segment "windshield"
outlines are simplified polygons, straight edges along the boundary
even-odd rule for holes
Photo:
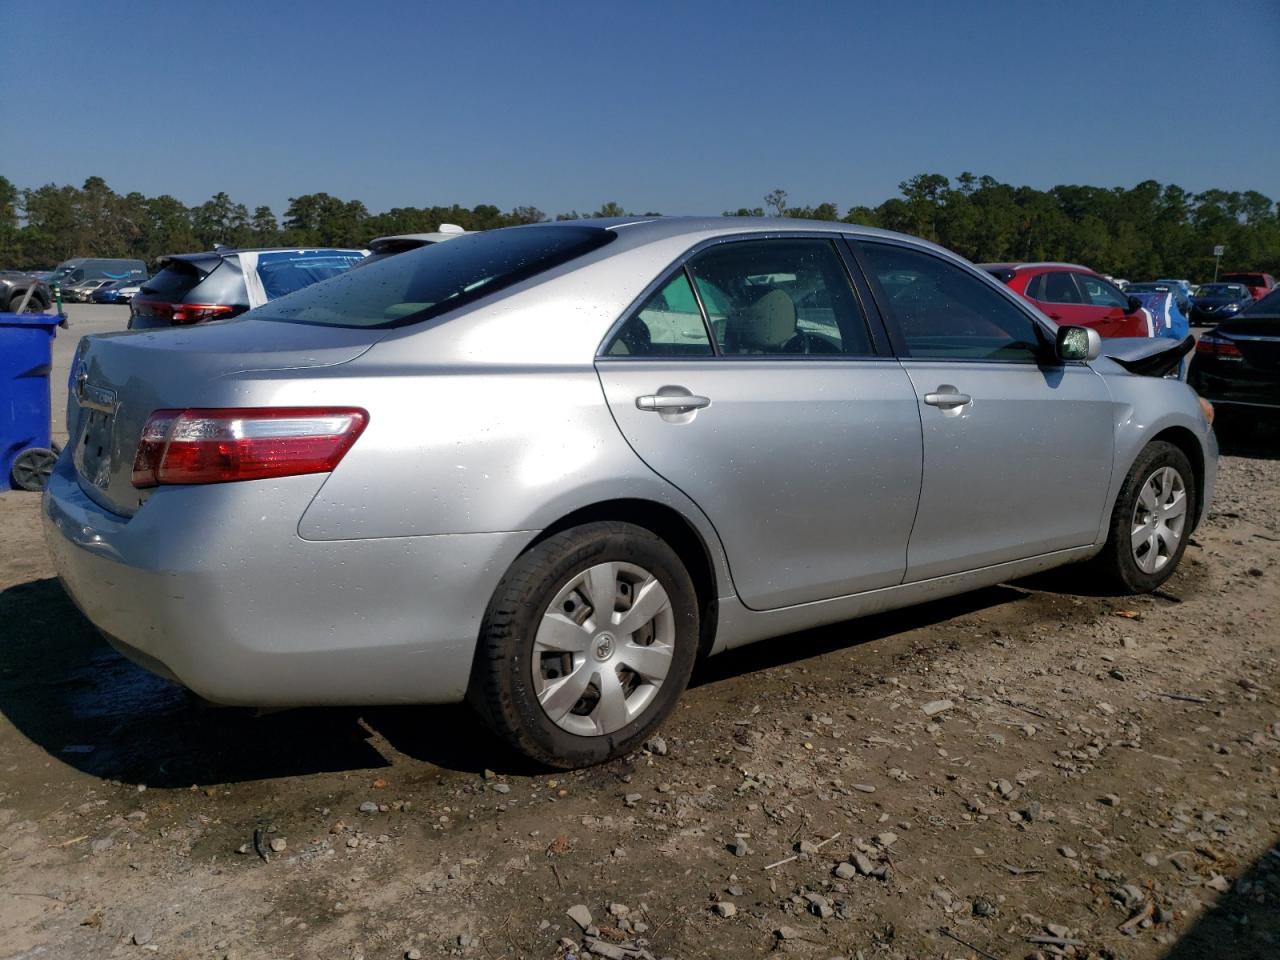
[[[1200,287],[1197,296],[1201,298],[1242,298],[1249,295],[1243,287],[1235,284],[1207,284]]]
[[[436,243],[349,271],[276,300],[250,313],[256,318],[308,324],[375,328],[399,326],[437,316],[580,256],[613,240],[615,233],[598,227],[548,225],[509,228],[461,236],[446,243]]]
[[[1169,284],[1161,283],[1131,283],[1125,289],[1126,293],[1145,293],[1170,292],[1171,288]]]

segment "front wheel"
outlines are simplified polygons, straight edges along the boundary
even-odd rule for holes
[[[1150,444],[1141,452],[1126,478],[1113,509],[1106,545],[1093,562],[1094,569],[1109,585],[1126,593],[1147,593],[1155,590],[1173,574],[1185,550],[1199,500],[1194,473],[1186,455],[1174,445],[1161,441]]]
[[[497,588],[482,625],[471,688],[471,699],[498,735],[524,755],[542,764],[565,769],[600,763],[632,751],[665,720],[689,680],[698,648],[699,612],[693,583],[678,556],[664,541],[643,528],[620,522],[595,522],[553,535],[518,558]]]

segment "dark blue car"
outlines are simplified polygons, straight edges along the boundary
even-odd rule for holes
[[[1211,283],[1200,286],[1196,294],[1192,299],[1190,318],[1194,325],[1214,325],[1238,315],[1241,310],[1255,302],[1251,293],[1245,285],[1238,283]]]

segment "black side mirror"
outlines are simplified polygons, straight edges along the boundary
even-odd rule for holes
[[[1135,296],[1129,296],[1127,299],[1128,308],[1126,312],[1128,314],[1133,314],[1143,308],[1143,302]]]
[[[1058,359],[1064,362],[1084,362],[1096,359],[1101,355],[1101,338],[1097,331],[1089,327],[1077,326],[1062,326],[1057,329],[1056,351]]]

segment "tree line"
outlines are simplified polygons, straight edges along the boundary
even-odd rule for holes
[[[1127,278],[1186,277],[1200,282],[1213,276],[1213,247],[1224,245],[1223,270],[1262,270],[1280,275],[1280,205],[1257,191],[1189,190],[1148,180],[1131,188],[1061,185],[1043,191],[965,172],[953,180],[938,173],[920,174],[900,183],[900,194],[874,207],[853,206],[842,213],[835,203],[792,206],[784,189],[773,190],[763,198],[763,206],[725,211],[725,215],[795,217],[876,226],[932,240],[974,261],[1072,261]],[[81,187],[51,184],[22,190],[0,175],[0,269],[46,268],[74,256],[127,257],[150,261],[165,254],[229,246],[362,246],[375,236],[432,231],[446,221],[474,231],[546,221],[549,215],[530,205],[503,211],[494,205],[398,207],[374,215],[360,200],[346,200],[321,192],[291,198],[281,222],[267,205],[251,210],[222,192],[193,207],[169,195],[118,194],[101,177],[89,177]],[[594,211],[560,213],[555,220],[632,215],[620,204],[610,201]]]

